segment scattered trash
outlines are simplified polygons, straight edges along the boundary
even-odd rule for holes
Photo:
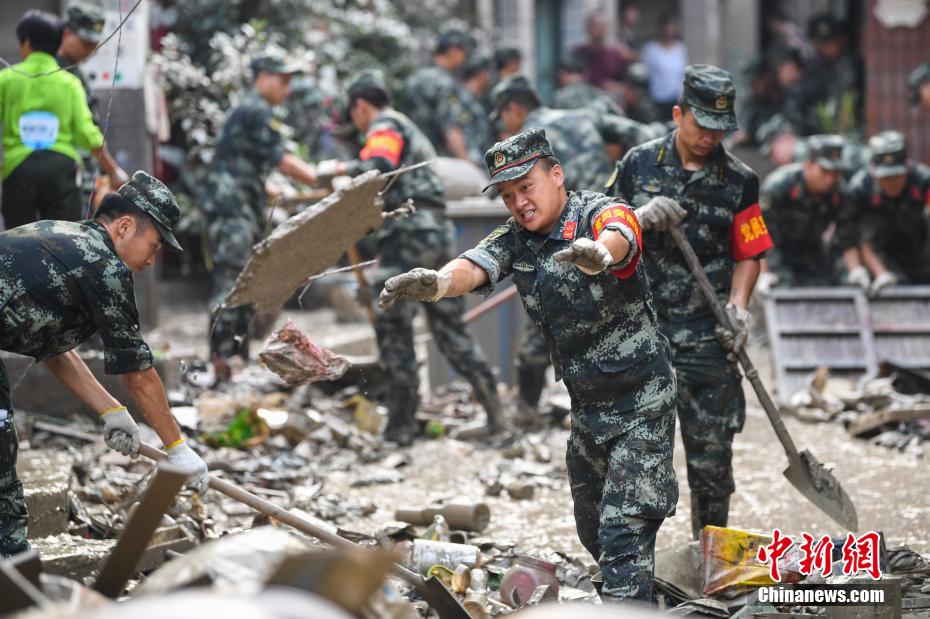
[[[400,556],[400,563],[417,573],[426,574],[434,565],[441,565],[445,566],[451,571],[461,564],[471,568],[480,567],[482,558],[480,549],[476,546],[472,545],[416,539],[409,541],[403,541],[397,544],[396,549]]]
[[[546,561],[528,556],[518,556],[514,565],[503,576],[500,587],[500,595],[502,600],[515,609],[529,603],[537,591],[542,587],[546,588],[537,601],[541,601],[542,596],[547,595],[558,599],[559,584],[556,575],[556,566]]]
[[[317,345],[301,332],[293,321],[289,319],[282,327],[273,333],[258,355],[262,363],[292,386],[302,385],[325,380],[335,380],[342,377],[350,367],[348,360]]]

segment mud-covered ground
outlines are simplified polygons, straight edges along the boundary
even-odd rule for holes
[[[410,462],[401,469],[403,482],[356,487],[352,483],[381,467],[378,462],[331,473],[325,481],[326,491],[361,501],[370,500],[378,510],[348,526],[368,534],[393,517],[394,508],[424,506],[434,499],[483,500],[491,506],[492,522],[481,536],[513,541],[526,551],[548,549],[581,555],[585,554],[574,531],[571,500],[563,462],[568,431],[552,427],[538,437],[551,451],[551,465],[529,456],[507,460],[499,451],[477,442],[461,442],[447,438],[420,441],[404,451]],[[809,448],[821,462],[830,465],[857,507],[861,531],[882,530],[890,546],[902,543],[921,553],[930,553],[930,454],[918,457],[849,437],[844,428],[838,423],[807,424],[789,417],[785,422],[800,449]],[[750,386],[745,382],[749,407],[746,424],[734,443],[734,462],[737,490],[731,502],[730,525],[737,528],[769,532],[776,527],[787,533],[840,536],[847,533],[800,495],[781,474],[787,463],[782,449]],[[173,342],[174,350],[205,354],[205,319],[198,304],[185,304],[165,313],[156,340]],[[675,463],[681,487],[678,513],[666,521],[658,535],[658,549],[677,546],[690,540],[689,496],[681,441],[676,443]],[[288,312],[313,339],[325,343],[366,334],[365,324],[335,325],[330,312]],[[533,499],[520,501],[509,498],[506,491],[499,496],[485,495],[486,477],[497,472],[541,473]],[[769,350],[755,347],[751,353],[769,385]]]

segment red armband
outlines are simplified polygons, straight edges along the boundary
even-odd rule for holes
[[[399,164],[404,144],[404,138],[397,132],[391,129],[384,129],[371,132],[368,136],[364,147],[360,152],[359,157],[362,161],[378,157],[386,159],[396,168]]]
[[[593,231],[594,239],[597,240],[602,230],[610,224],[618,224],[624,226],[633,233],[637,246],[637,252],[628,265],[623,268],[611,272],[619,279],[626,279],[633,275],[639,262],[643,250],[642,239],[642,230],[634,212],[624,205],[616,204],[600,212],[594,220],[593,225]]]
[[[731,228],[731,249],[734,260],[739,261],[748,259],[758,255],[774,246],[764,221],[760,206],[756,203],[739,212],[734,218]]]

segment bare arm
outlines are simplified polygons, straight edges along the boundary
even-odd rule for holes
[[[317,180],[317,176],[316,169],[310,164],[305,162],[298,157],[290,153],[285,153],[281,158],[277,166],[280,171],[291,178],[310,185],[316,184]]]
[[[114,190],[129,180],[127,173],[122,169],[109,152],[105,144],[91,151],[93,156],[97,159],[101,167],[109,177]]]
[[[445,137],[446,145],[450,152],[456,157],[462,159],[470,160],[468,152],[468,144],[464,133],[460,127],[452,127],[445,131]]]
[[[751,259],[736,262],[731,282],[729,302],[743,309],[747,309],[750,298],[761,268],[759,260]]]
[[[619,232],[615,230],[606,230],[599,236],[598,241],[604,244],[611,253],[612,260],[612,264],[617,264],[624,260],[629,252],[631,247],[630,242]]]
[[[870,241],[863,241],[859,247],[861,254],[861,261],[873,276],[877,276],[882,273],[888,271],[886,266],[880,257],[875,251]],[[844,263],[846,263],[846,256],[844,252]],[[856,249],[852,247],[853,251]]]
[[[489,283],[489,279],[486,272],[471,261],[463,259],[455,259],[444,266],[439,273],[450,273],[452,277],[451,285],[444,296],[449,297],[460,296]]]
[[[140,371],[123,374],[123,381],[141,410],[146,420],[152,427],[165,445],[171,445],[181,438],[180,430],[171,413],[164,387],[157,372],[153,367]]]
[[[105,411],[119,406],[120,404],[99,382],[85,363],[76,352],[72,350],[59,355],[47,358],[44,362],[47,367],[58,380],[82,402],[97,413],[98,415]]]

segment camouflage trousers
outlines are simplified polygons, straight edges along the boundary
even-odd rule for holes
[[[434,303],[420,303],[400,300],[387,309],[376,309],[374,323],[380,355],[390,380],[386,404],[392,417],[412,420],[418,403],[419,376],[414,346],[413,321],[420,306],[425,310],[429,329],[439,350],[458,374],[472,386],[483,405],[485,396],[496,398],[496,380],[481,350],[468,333],[463,318],[465,303],[462,297],[443,299]],[[398,229],[381,238],[378,244],[379,266],[373,284],[376,293],[380,293],[386,279],[417,267],[438,269],[451,259],[452,236],[451,230],[445,229]]]
[[[657,533],[665,517],[674,514],[678,498],[678,486],[672,461],[675,425],[674,411],[668,411],[657,417],[643,420],[613,439],[599,445],[583,418],[584,414],[576,408],[573,397],[572,422],[566,457],[577,531],[582,544],[598,562],[604,581],[601,593],[605,600],[630,599],[651,603],[653,597],[655,544]]]
[[[735,489],[732,466],[732,446],[734,434],[742,430],[745,420],[746,406],[741,375],[736,367],[727,361],[725,348],[711,335],[707,334],[696,342],[685,345],[672,345],[672,360],[676,373],[678,388],[678,415],[687,464],[687,477],[692,496],[692,521],[695,533],[708,524],[726,526],[729,496]]]
[[[17,475],[16,466],[18,447],[18,440],[13,421],[13,411],[10,398],[10,385],[4,365],[0,361],[0,557],[9,557],[29,549],[27,538],[27,511],[22,484]]]
[[[246,265],[251,255],[253,246],[259,239],[259,232],[249,216],[219,216],[209,215],[207,233],[213,265],[210,304],[209,342],[211,355],[227,358],[238,355],[248,360],[249,354],[249,327],[253,314],[253,309],[250,305],[228,308],[222,307],[224,298],[233,287],[238,276]]]

